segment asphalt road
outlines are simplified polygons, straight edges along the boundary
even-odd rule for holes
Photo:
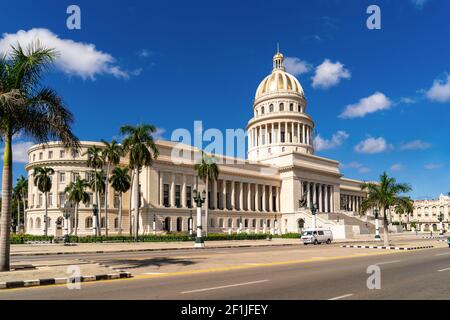
[[[356,248],[352,257],[337,259],[317,259],[305,262],[277,263],[252,266],[248,264],[242,268],[225,271],[209,270],[199,273],[189,272],[172,275],[139,275],[131,279],[83,283],[80,290],[68,290],[65,285],[6,290],[0,291],[0,299],[154,299],[185,299],[189,300],[202,299],[246,300],[251,299],[261,300],[268,299],[386,299],[450,299],[450,248],[440,248],[415,251],[365,256],[359,255]],[[233,249],[233,255],[251,251],[267,255],[273,250],[283,250],[288,256],[294,248],[287,247],[283,248],[258,248],[224,249],[211,250],[209,254],[222,254]],[[367,289],[367,280],[370,275],[367,271],[368,267],[376,264],[381,270],[381,289]],[[159,255],[163,253],[131,253],[126,255]],[[165,255],[181,253],[165,252]],[[329,249],[323,246],[323,250]]]

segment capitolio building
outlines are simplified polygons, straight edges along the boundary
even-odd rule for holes
[[[336,238],[350,237],[361,233],[374,232],[372,221],[359,218],[357,213],[366,194],[360,187],[361,181],[346,178],[341,174],[338,161],[316,156],[313,143],[314,121],[308,113],[308,106],[302,86],[296,77],[285,71],[283,54],[277,52],[273,59],[273,68],[271,73],[261,81],[256,90],[252,116],[247,125],[247,159],[232,161],[225,156],[215,155],[219,165],[220,173],[217,181],[212,181],[209,186],[209,211],[207,224],[208,232],[221,233],[287,233],[296,232],[312,226],[313,216],[310,209],[313,205],[317,208],[316,227],[331,228]],[[193,194],[194,189],[204,190],[204,184],[194,170],[195,160],[179,163],[174,160],[174,147],[193,154],[200,151],[188,145],[181,146],[176,142],[158,140],[157,144],[160,154],[152,166],[143,168],[140,174],[140,217],[139,226],[141,234],[172,232],[188,232],[189,220],[195,213]],[[52,167],[55,171],[52,180],[52,190],[47,194],[49,235],[62,236],[64,216],[71,215],[71,226],[75,226],[73,210],[64,191],[67,185],[79,177],[92,180],[92,169],[87,166],[85,152],[92,145],[103,145],[99,142],[81,141],[81,151],[74,154],[57,142],[33,146],[28,150],[29,162],[26,166],[29,177],[29,204],[26,214],[26,232],[32,234],[44,234],[44,195],[33,185],[33,169],[38,166]],[[109,233],[118,233],[118,196],[109,185],[108,199],[100,198],[100,212],[107,204]],[[78,235],[91,235],[93,226],[92,201],[79,206]],[[123,198],[123,228],[125,235],[133,222],[133,204],[128,191]],[[105,217],[101,215],[102,228],[106,225]],[[127,158],[123,158],[120,165],[127,165]]]

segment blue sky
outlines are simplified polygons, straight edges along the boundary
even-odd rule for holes
[[[290,70],[298,76],[308,100],[308,112],[316,122],[318,155],[340,160],[345,176],[365,180],[375,180],[384,169],[403,182],[410,182],[414,189],[411,195],[416,198],[431,198],[450,191],[450,134],[449,117],[450,99],[449,20],[450,2],[443,0],[362,1],[356,0],[283,1],[239,1],[56,1],[9,1],[3,4],[0,14],[0,49],[11,40],[24,39],[36,33],[61,48],[61,59],[44,81],[59,92],[75,115],[74,131],[83,140],[111,139],[118,136],[118,128],[124,124],[151,123],[162,129],[160,133],[166,140],[177,127],[192,130],[194,120],[202,120],[204,128],[244,128],[252,115],[252,104],[257,85],[270,72],[277,42],[285,56],[290,58]],[[71,3],[81,7],[81,30],[69,30],[66,26],[66,9]],[[21,160],[30,139],[20,136],[15,142],[15,177],[25,172]],[[370,30],[366,27],[367,7],[376,3],[381,9],[381,30]]]

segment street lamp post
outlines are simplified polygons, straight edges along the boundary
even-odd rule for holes
[[[153,226],[152,224],[153,230],[153,234],[156,235],[156,214],[154,214],[153,217]]]
[[[189,235],[191,238],[193,234],[193,221],[192,210],[190,210],[190,216],[188,221],[188,225]]]
[[[97,225],[98,215],[98,206],[97,204],[93,204],[92,208],[93,216],[93,226],[92,231],[93,229],[93,235],[96,236],[97,236],[97,229],[98,223]]]
[[[316,229],[317,227],[317,216],[316,218],[317,212],[317,206],[316,204],[312,204],[312,206],[310,208],[312,216],[312,229]]]
[[[375,240],[377,241],[381,241],[380,233],[379,228],[379,221],[378,216],[379,218],[379,209],[377,208],[374,209],[375,223]],[[385,232],[387,232],[386,229]]]
[[[197,190],[194,190],[193,193],[194,196],[193,199],[196,204],[197,210],[197,233],[195,241],[195,247],[198,248],[202,248],[205,246],[204,241],[202,235],[202,214],[201,209],[202,205],[205,201],[206,197],[206,193],[204,190],[201,195]]]
[[[64,213],[63,211],[64,223],[64,244],[69,243],[69,226],[70,218],[71,214],[70,209],[71,206],[69,204],[65,203],[64,205],[63,203],[63,207]]]
[[[439,215],[438,219],[440,223],[440,235],[443,235],[444,233],[443,229],[443,225],[444,215],[442,211],[441,211]]]

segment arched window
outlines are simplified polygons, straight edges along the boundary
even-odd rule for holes
[[[210,220],[210,225],[213,229],[215,226],[214,220],[212,217]]]
[[[222,227],[223,229],[224,225],[224,221],[221,217],[219,220],[219,227]]]
[[[181,232],[182,231],[183,221],[181,217],[178,217],[177,220],[177,232]]]
[[[292,102],[290,105],[290,110],[291,112],[294,111],[294,106]]]
[[[271,222],[269,218],[267,221],[267,227],[269,227],[270,229]]]
[[[228,228],[232,228],[232,220],[230,217],[228,220]]]
[[[252,228],[256,228],[257,223],[256,219],[253,219],[252,222]]]
[[[269,108],[269,112],[273,112],[274,109],[273,104],[270,104]]]
[[[86,230],[88,228],[92,228],[93,226],[93,221],[92,217],[87,217],[85,220],[85,226]]]
[[[262,219],[260,219],[260,228],[263,228],[264,224],[264,220]]]
[[[107,218],[103,217],[101,219],[101,228],[105,228],[106,226],[106,219]]]
[[[116,218],[114,220],[114,228],[117,230],[119,227],[119,220],[120,219]]]
[[[33,220],[31,217],[29,220],[28,227],[29,229],[33,229]]]
[[[41,227],[41,220],[39,217],[35,219],[37,220],[35,221],[36,225],[36,227],[35,225],[36,229],[40,229]]]
[[[245,219],[244,222],[244,227],[247,228],[248,228],[248,219]]]
[[[171,229],[171,219],[170,217],[166,217],[164,221],[164,229],[165,231],[169,231],[170,233]]]
[[[264,107],[261,107],[261,114],[264,114]]]
[[[280,111],[284,111],[284,103],[280,103],[279,108]]]

